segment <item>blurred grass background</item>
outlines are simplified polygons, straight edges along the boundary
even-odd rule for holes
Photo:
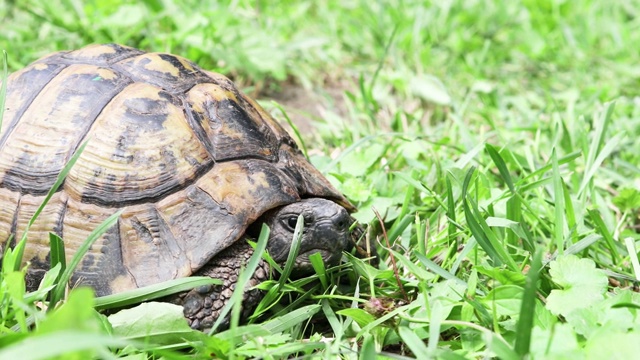
[[[468,358],[496,357],[496,345],[466,328],[443,327],[442,333],[428,333],[431,316],[420,301],[433,305],[436,292],[455,305],[443,317],[479,326],[511,345],[533,336],[532,357],[559,358],[607,353],[635,354],[628,337],[639,333],[635,311],[623,314],[631,330],[612,329],[590,318],[570,318],[546,308],[543,301],[520,308],[526,271],[532,264],[534,246],[543,248],[545,260],[566,252],[592,260],[623,288],[633,285],[639,271],[633,269],[640,222],[640,51],[640,1],[568,0],[321,1],[7,0],[0,2],[0,47],[9,53],[9,70],[16,70],[52,51],[78,48],[90,43],[116,42],[150,51],[170,52],[189,58],[204,68],[226,74],[283,122],[286,118],[272,100],[281,104],[301,131],[312,161],[361,209],[356,218],[381,232],[373,208],[381,212],[390,242],[378,236],[382,259],[381,272],[366,279],[377,285],[352,296],[361,297],[367,292],[392,299],[388,310],[405,315],[392,324],[366,318],[371,327],[349,321],[356,313],[338,313],[340,308],[354,305],[329,297],[319,297],[333,332],[322,333],[333,339],[323,354],[375,353],[425,355],[437,347]],[[539,285],[528,294],[546,301],[551,292],[573,284],[552,279],[545,261]],[[468,287],[442,295],[442,277],[451,276]],[[479,244],[484,236],[506,252],[502,255],[486,255],[493,247]],[[523,331],[520,327],[522,315],[535,313],[535,318]],[[577,304],[598,290],[589,289],[572,299]],[[307,345],[312,340],[301,330],[292,337]],[[589,321],[608,336],[584,330]],[[401,278],[409,296],[394,282],[393,273]],[[608,316],[603,304],[595,311],[602,320]],[[425,348],[421,341],[431,336],[439,339]],[[562,345],[548,345],[560,333]],[[588,272],[576,266],[574,275]],[[443,269],[423,260],[434,259]],[[353,271],[366,278],[361,267]],[[408,311],[400,306],[409,299]],[[497,357],[514,355],[506,350]],[[504,264],[516,264],[519,272]],[[629,295],[628,303],[640,303]],[[527,353],[514,345],[519,355]]]

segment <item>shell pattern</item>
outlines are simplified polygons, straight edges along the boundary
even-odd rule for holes
[[[24,233],[27,223],[54,183],[61,170],[80,145],[87,142],[85,149],[63,183],[30,229],[24,258],[36,269],[48,269],[49,232],[55,232],[64,239],[67,256],[71,256],[93,230],[109,216],[122,209],[118,222],[99,239],[85,256],[74,276],[72,285],[85,284],[93,287],[100,296],[190,275],[223,249],[239,239],[251,223],[269,209],[310,197],[330,198],[353,212],[353,206],[304,158],[291,138],[258,104],[237,90],[230,80],[222,75],[205,71],[186,59],[171,54],[151,53],[113,44],[91,46],[75,51],[54,53],[9,76],[5,113],[0,135],[0,243],[3,247],[12,246]]]

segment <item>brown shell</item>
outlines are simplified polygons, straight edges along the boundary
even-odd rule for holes
[[[223,249],[241,237],[249,225],[267,210],[308,197],[329,197],[352,211],[353,207],[302,155],[288,134],[256,103],[244,95],[224,76],[202,70],[190,61],[175,55],[144,52],[131,48],[111,44],[90,46],[76,51],[54,53],[9,76],[5,115],[0,135],[0,243],[5,249],[9,236],[20,239],[29,220],[76,149],[84,142],[88,144],[58,192],[53,197],[29,231],[25,257],[36,268],[48,268],[49,232],[55,232],[64,239],[67,256],[71,256],[94,228],[118,210],[125,209],[117,224],[93,245],[76,272],[73,285],[87,284],[103,295],[190,275]]]

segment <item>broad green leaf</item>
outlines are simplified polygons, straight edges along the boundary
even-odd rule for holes
[[[556,323],[552,329],[542,329],[537,326],[532,329],[531,336],[530,357],[537,359],[574,359],[581,358],[580,347],[575,333],[569,324],[561,323]]]
[[[614,359],[635,359],[640,353],[640,332],[636,329],[635,331],[603,332],[598,336],[594,336],[587,341],[584,348],[587,360]]]
[[[169,303],[158,302],[143,303],[133,308],[122,310],[107,317],[113,328],[113,334],[124,339],[143,341],[161,345],[169,345],[184,342],[185,340],[192,341],[197,341],[202,339],[205,335],[201,332],[190,328],[183,314],[183,307]]]
[[[595,263],[591,260],[585,258],[581,259],[573,255],[561,256],[556,260],[551,262],[549,273],[553,281],[563,288],[552,290],[547,299],[546,307],[554,314],[566,316],[576,309],[585,308],[602,300],[604,292],[608,283],[606,275],[600,270],[595,268]]]
[[[487,294],[483,299],[483,303],[490,307],[494,308],[495,314],[499,316],[514,316],[520,313],[524,289],[522,287],[513,285],[501,285],[503,286],[498,286]]]
[[[424,75],[420,76],[411,77],[410,86],[412,93],[426,101],[441,105],[451,105],[452,99],[444,85],[439,79],[434,76],[428,75]]]
[[[54,358],[58,356],[65,359],[85,359],[98,349],[105,351],[108,347],[115,348],[119,347],[122,348],[130,344],[127,341],[103,334],[90,333],[80,330],[63,330],[36,336],[31,336],[26,338],[22,341],[8,347],[0,349],[0,359],[41,360],[46,360]]]
[[[10,307],[13,313],[13,316],[21,332],[28,332],[27,317],[27,311],[29,311],[29,306],[24,300],[26,289],[24,272],[20,271],[13,271],[6,274],[3,279],[4,285],[6,290],[6,294],[1,294],[3,297],[7,296],[10,301],[8,304],[3,304],[4,308],[3,310],[8,312]]]
[[[98,333],[101,328],[97,318],[97,314],[93,307],[94,301],[94,295],[92,289],[85,287],[79,287],[69,292],[68,299],[60,306],[50,311],[47,317],[37,325],[37,334],[54,333],[62,330],[75,331],[83,331],[89,333]]]
[[[629,211],[640,208],[640,190],[633,188],[622,188],[618,193],[612,200],[613,204],[615,205],[623,212]]]
[[[375,316],[362,309],[358,308],[349,308],[341,310],[335,312],[340,315],[347,316],[353,319],[361,327],[365,326],[375,320]]]

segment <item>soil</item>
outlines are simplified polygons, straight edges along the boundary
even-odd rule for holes
[[[281,91],[261,95],[262,100],[272,100],[280,104],[284,109],[291,120],[296,125],[303,136],[315,130],[315,125],[323,119],[327,112],[332,112],[346,119],[348,110],[345,101],[345,91],[349,88],[344,84],[325,84],[320,88],[309,89],[297,84],[287,84],[282,86]],[[284,127],[290,127],[285,122],[281,122]]]

